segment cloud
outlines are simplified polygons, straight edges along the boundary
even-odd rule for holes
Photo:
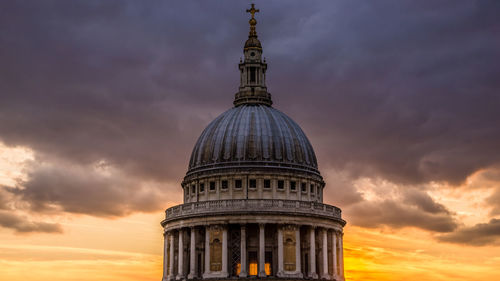
[[[471,227],[463,227],[452,233],[446,234],[438,237],[439,240],[445,242],[475,246],[483,246],[492,244],[500,242],[500,219],[492,219],[487,223],[481,223]]]
[[[405,196],[403,201],[408,204],[415,206],[422,211],[433,214],[448,214],[450,213],[445,206],[441,204],[434,201],[428,194],[423,192],[416,189],[405,189]]]
[[[353,181],[348,184],[348,177],[344,174],[334,173],[327,176],[336,175],[335,179],[346,182],[343,184],[334,184],[334,186],[327,186],[326,195],[324,199],[328,204],[330,201],[343,209],[343,217],[352,225],[371,228],[383,227],[400,228],[413,227],[422,229],[427,231],[444,233],[454,231],[459,225],[454,213],[449,210],[442,204],[429,195],[428,191],[421,187],[398,185],[385,180],[366,178]]]
[[[159,210],[166,207],[169,202],[167,198],[167,193],[163,192],[158,184],[139,181],[129,177],[114,169],[103,164],[90,167],[73,165],[65,163],[53,163],[41,165],[35,164],[32,170],[28,172],[26,180],[17,187],[5,188],[12,194],[16,195],[18,200],[29,203],[29,210],[45,213],[63,212],[89,215],[101,217],[116,217],[128,215],[134,212],[150,212]]]
[[[324,202],[338,206],[346,207],[350,205],[358,203],[364,200],[362,195],[357,189],[352,180],[347,173],[333,170],[327,170],[326,173],[323,173],[324,179],[326,183],[325,189],[323,191],[323,197]]]
[[[30,147],[38,160],[28,169],[29,178],[19,186],[10,190],[36,210],[82,213],[98,216],[122,216],[138,211],[150,211],[165,208],[164,197],[180,199],[180,181],[186,170],[190,152],[205,125],[230,106],[239,81],[237,65],[248,31],[246,3],[164,2],[109,1],[97,4],[86,1],[26,4],[4,0],[0,5],[0,62],[0,140],[7,145]],[[362,225],[411,225],[434,231],[449,231],[455,224],[443,207],[422,194],[408,194],[401,203],[387,196],[379,207],[363,201],[358,189],[349,189],[353,182],[362,177],[381,178],[405,186],[439,181],[458,184],[477,171],[500,164],[500,155],[496,152],[500,137],[500,100],[498,96],[500,66],[491,62],[499,61],[498,1],[418,3],[412,1],[314,2],[288,1],[284,3],[261,2],[257,29],[269,66],[267,82],[276,106],[298,121],[314,145],[322,172],[333,170],[344,175],[342,181],[328,177],[328,197],[337,204],[353,206],[353,215]],[[96,171],[97,163],[105,163],[113,172],[107,175]],[[358,215],[370,211],[377,214],[371,221]]]
[[[0,210],[0,226],[13,229],[18,233],[30,233],[34,232],[47,233],[63,233],[62,226],[56,223],[38,222],[30,221],[27,217],[23,217],[15,214],[8,211],[4,211]]]
[[[486,202],[492,209],[490,213],[491,216],[495,216],[500,215],[500,183],[498,183],[499,186],[495,189],[494,190],[493,194],[488,198],[487,198]]]
[[[344,214],[350,218],[349,222],[355,225],[364,227],[373,228],[384,226],[395,228],[414,227],[433,232],[450,232],[457,228],[458,224],[452,216],[446,212],[441,212],[435,213],[422,211],[417,207],[400,203],[394,200],[385,200],[381,202],[372,202],[366,201],[349,207],[345,209]]]

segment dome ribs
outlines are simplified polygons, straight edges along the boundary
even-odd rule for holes
[[[225,167],[287,167],[307,170],[318,174],[316,158],[312,146],[301,128],[289,117],[283,113],[269,106],[254,104],[250,105],[240,105],[225,112],[212,121],[202,133],[193,150],[190,160],[188,174],[207,169],[217,169]]]
[[[303,139],[304,136],[302,135],[300,130],[297,130],[297,126],[291,119],[286,116],[282,116],[284,117],[284,121],[287,125],[290,131],[294,133],[292,135],[293,145],[294,151],[293,152],[295,156],[295,162],[301,164],[305,162],[304,156],[305,152],[305,151],[303,147],[304,144]]]
[[[250,111],[248,107],[244,107],[241,111],[240,115],[238,119],[240,122],[237,123],[236,134],[236,152],[235,157],[236,155],[236,161],[240,161],[244,159],[245,158],[246,150],[246,146],[245,146],[248,127],[249,120],[248,116],[248,112]]]
[[[274,153],[276,160],[282,161],[283,159],[283,139],[284,137],[280,127],[277,123],[276,116],[274,116],[273,112],[267,108],[266,109],[266,113],[271,117],[267,119],[269,119],[271,127],[272,144],[274,148]]]
[[[282,113],[278,111],[278,112],[282,114],[276,114],[276,118],[277,118],[281,119],[279,123],[285,125],[279,127],[284,137],[282,138],[284,142],[286,155],[288,161],[292,162],[296,162],[294,156],[294,152],[295,150],[291,143],[292,140],[293,142],[294,136],[291,132],[290,128],[287,123],[286,120],[286,116]]]
[[[259,150],[258,144],[259,146],[259,142],[256,141],[256,137],[257,131],[256,126],[257,126],[255,118],[255,108],[252,108],[252,113],[251,111],[250,116],[249,127],[247,132],[248,134],[247,143],[246,147],[248,147],[247,155],[248,159],[256,160],[257,156],[255,152]]]
[[[213,135],[216,131],[212,128],[219,126],[217,125],[223,120],[224,116],[222,115],[221,115],[209,124],[205,130],[203,131],[202,135],[199,140],[199,147],[194,148],[197,152],[197,160],[195,164],[200,165],[210,161],[209,160],[211,156],[211,152],[208,148],[211,146],[206,144],[209,142],[212,138],[213,140]]]
[[[266,113],[262,107],[258,107],[258,111],[260,112],[259,116],[260,118],[261,130],[262,130],[260,135],[261,137],[262,148],[263,148],[262,152],[262,156],[263,160],[272,158],[271,157],[271,152],[273,148],[272,145],[272,138],[270,134],[269,133],[271,129],[270,127],[269,120],[267,117]]]
[[[212,148],[211,155],[212,162],[215,162],[220,159],[220,156],[225,135],[227,131],[229,123],[235,119],[230,117],[233,115],[230,109],[223,114],[224,118],[217,124],[218,125],[213,127],[214,133],[212,138],[212,140],[213,138],[211,150]]]
[[[224,132],[222,142],[222,153],[223,155],[221,159],[225,161],[233,161],[232,156],[234,155],[233,150],[234,145],[233,142],[233,135],[234,127],[236,123],[238,120],[238,112],[234,111],[230,111],[229,113],[228,111],[229,119],[230,119],[226,125],[226,126],[223,131]]]

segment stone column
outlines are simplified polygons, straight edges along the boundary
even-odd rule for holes
[[[196,277],[196,231],[195,227],[191,227],[190,240],[190,271],[188,277],[188,279],[192,279]]]
[[[258,271],[259,269],[258,276],[261,277],[266,277],[265,266],[265,224],[259,224],[259,260]]]
[[[227,226],[223,226],[222,239],[222,270],[221,272],[223,278],[228,277],[228,231]]]
[[[248,276],[247,267],[248,269],[247,260],[246,240],[246,225],[241,225],[240,229],[241,235],[241,239],[240,256],[240,260],[241,268],[240,272],[239,277],[246,277]]]
[[[341,280],[344,280],[344,268],[343,251],[343,233],[339,233],[339,266],[340,271],[339,275],[341,276]]]
[[[310,264],[309,269],[310,267],[309,277],[315,279],[319,278],[316,272],[316,263],[315,234],[315,227],[311,226],[310,229],[310,255]]]
[[[172,232],[170,234],[170,247],[169,266],[169,274],[167,279],[169,280],[173,280],[175,278],[174,271],[174,236]]]
[[[183,239],[183,230],[181,229],[179,229],[178,234],[178,271],[176,279],[179,280],[184,278],[184,258],[183,253],[184,255],[184,251],[183,244],[184,246]]]
[[[284,275],[284,254],[283,249],[284,251],[283,240],[283,230],[280,224],[277,226],[278,230],[278,269],[277,276],[279,277],[283,277]]]
[[[296,270],[297,278],[303,278],[303,275],[301,271],[301,255],[300,230],[300,226],[298,225],[297,224],[295,232],[296,240],[296,252],[295,250],[296,256]]]
[[[207,277],[210,273],[210,231],[208,226],[206,226],[205,229],[205,263],[204,274],[203,278],[207,278]]]
[[[169,254],[167,250],[168,250],[168,241],[169,243],[168,237],[168,233],[164,232],[163,237],[164,235],[164,251],[163,270],[163,274],[162,281],[166,281],[168,278],[168,273],[167,275],[168,269],[168,256]]]
[[[333,272],[333,276],[336,280],[336,276],[338,275],[337,254],[337,235],[336,231],[333,231],[332,236],[332,254]]]
[[[321,278],[324,279],[330,279],[330,276],[328,272],[328,240],[327,229],[322,229],[322,262],[323,260],[322,267]]]

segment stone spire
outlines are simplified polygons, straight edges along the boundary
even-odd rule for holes
[[[245,104],[262,104],[270,106],[272,105],[271,94],[267,92],[267,88],[265,82],[265,75],[267,68],[266,62],[262,60],[262,47],[257,35],[256,28],[257,20],[256,22],[255,15],[260,10],[254,8],[254,4],[251,4],[251,9],[247,9],[246,11],[251,14],[251,19],[249,20],[250,28],[249,36],[244,46],[244,60],[240,60],[239,67],[241,77],[240,82],[239,91],[235,95],[234,105],[237,106]]]

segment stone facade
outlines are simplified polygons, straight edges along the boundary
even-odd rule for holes
[[[241,77],[239,91],[235,96],[234,107],[218,117],[203,131],[194,148],[187,173],[181,185],[184,191],[184,203],[167,209],[165,218],[161,224],[164,229],[164,263],[163,280],[221,279],[232,280],[256,277],[264,278],[272,277],[284,280],[297,279],[307,279],[344,280],[343,257],[343,228],[346,222],[342,219],[340,208],[322,203],[325,184],[318,168],[313,148],[299,126],[289,117],[272,107],[271,95],[267,92],[266,79],[267,64],[262,56],[262,46],[257,37],[255,15],[257,11],[252,3],[249,36],[244,47],[244,58],[239,65]]]

